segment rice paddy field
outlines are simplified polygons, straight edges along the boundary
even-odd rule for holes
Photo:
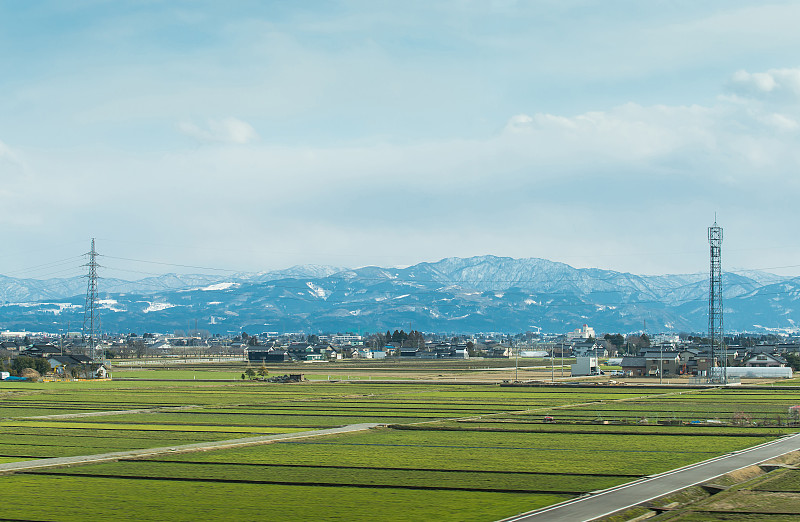
[[[0,464],[46,458],[68,457],[157,448],[150,456],[122,456],[110,462],[24,470],[0,476],[3,520],[94,520],[303,519],[337,520],[380,519],[496,520],[764,442],[797,429],[787,425],[786,410],[800,401],[800,389],[603,386],[502,386],[495,384],[338,382],[318,380],[296,384],[275,384],[236,380],[217,380],[202,370],[117,372],[137,380],[91,382],[3,383],[0,389]],[[374,428],[332,435],[280,439],[261,444],[190,451],[169,451],[183,445],[279,435],[289,437],[308,431],[373,422]],[[796,479],[787,479],[772,490],[796,491]]]

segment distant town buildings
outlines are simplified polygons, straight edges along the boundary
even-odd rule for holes
[[[362,337],[361,335],[349,334],[335,334],[328,336],[319,336],[319,340],[329,340],[330,343],[334,345],[344,345],[348,344],[355,345],[359,345],[363,344]]]
[[[577,339],[584,339],[595,338],[595,333],[594,328],[587,326],[589,325],[584,324],[567,335],[568,339],[572,340]]]
[[[624,376],[658,378],[691,375],[700,377],[712,375],[723,367],[730,370],[729,375],[752,376],[788,376],[800,360],[800,339],[786,336],[734,336],[728,338],[727,360],[713,359],[707,340],[701,336],[679,335],[610,334],[597,336],[594,328],[583,325],[567,334],[557,335],[534,332],[512,335],[493,332],[464,335],[415,333],[415,337],[396,340],[382,333],[364,335],[348,332],[315,334],[263,332],[255,335],[234,332],[231,336],[192,334],[135,334],[103,335],[97,341],[104,361],[91,360],[80,334],[59,335],[19,331],[0,332],[0,359],[6,372],[18,357],[42,359],[37,369],[55,376],[67,377],[86,374],[106,375],[111,365],[100,368],[105,360],[113,364],[116,359],[140,358],[144,359],[171,358],[175,361],[196,358],[214,358],[249,362],[253,364],[277,364],[285,362],[337,361],[350,359],[373,360],[389,358],[415,359],[530,358],[578,358],[571,375],[597,375],[601,364],[617,365]]]

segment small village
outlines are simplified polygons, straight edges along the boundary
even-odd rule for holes
[[[94,355],[87,341],[78,333],[55,335],[27,332],[0,332],[0,360],[3,377],[21,376],[26,368],[34,369],[42,378],[48,375],[57,378],[110,378],[114,364],[132,360],[157,360],[178,364],[191,361],[246,361],[253,364],[307,363],[349,360],[513,359],[570,368],[567,377],[586,377],[604,375],[637,378],[664,378],[682,376],[707,377],[724,368],[729,378],[790,378],[800,358],[800,339],[787,336],[736,337],[728,339],[724,361],[712,352],[705,338],[689,335],[661,334],[650,336],[641,333],[596,335],[592,327],[583,325],[567,334],[528,333],[515,335],[490,333],[470,335],[425,334],[415,331],[365,335],[351,333],[315,334],[265,332],[254,336],[243,332],[234,336],[144,334],[105,335],[94,343]]]

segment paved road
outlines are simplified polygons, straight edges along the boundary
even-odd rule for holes
[[[224,449],[268,443],[274,441],[353,432],[367,430],[380,425],[376,423],[363,423],[334,428],[244,438],[220,441],[199,443],[157,448],[131,450],[92,455],[53,458],[4,463],[0,463],[0,475],[20,471],[77,465],[89,464],[114,461],[125,458],[150,456],[216,449]]]
[[[706,461],[642,479],[580,498],[506,519],[503,522],[519,521],[532,522],[540,521],[555,522],[580,522],[592,520],[648,501],[678,490],[697,484],[702,483],[729,472],[766,461],[792,451],[800,450],[800,433],[764,444],[711,459]]]

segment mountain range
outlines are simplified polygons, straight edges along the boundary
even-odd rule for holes
[[[138,280],[100,279],[100,319],[104,332],[169,332],[196,328],[214,333],[279,331],[332,332],[372,332],[399,329],[454,333],[543,331],[565,332],[587,323],[599,332],[630,332],[645,329],[650,332],[704,332],[707,328],[708,274],[648,276],[592,268],[582,269],[543,259],[482,256],[469,258],[448,258],[401,268],[366,267],[354,269],[306,264],[278,271],[224,275],[168,274]],[[800,278],[787,278],[756,270],[723,273],[725,332],[793,331],[800,320]],[[0,330],[62,331],[82,326],[87,278],[35,280],[0,276]]]

